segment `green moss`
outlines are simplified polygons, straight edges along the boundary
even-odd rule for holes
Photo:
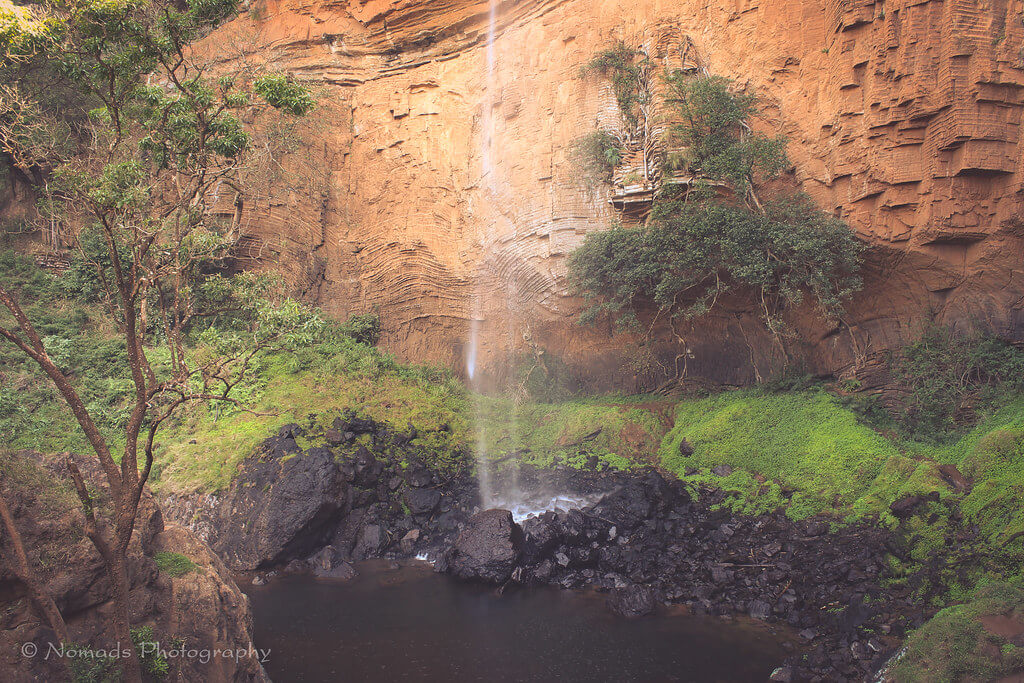
[[[249,401],[250,411],[217,412],[216,407],[185,413],[165,432],[156,458],[159,474],[155,487],[177,490],[218,490],[228,485],[242,460],[278,427],[288,423],[310,424],[310,415],[315,416],[311,431],[317,434],[342,414],[353,413],[392,425],[397,430],[415,429],[418,435],[415,444],[422,447],[435,469],[451,470],[464,464],[459,449],[469,441],[465,390],[449,373],[435,368],[400,365],[384,352],[358,343],[344,343],[339,346],[308,350],[313,359],[284,353],[270,357],[254,379],[258,388]],[[299,444],[313,445],[313,439]]]
[[[155,554],[154,559],[159,570],[173,577],[179,577],[198,569],[198,565],[185,555],[175,552],[163,551]]]
[[[973,486],[959,504],[966,521],[977,524],[981,534],[988,542],[1006,552],[1024,554],[1024,506],[1020,505],[1024,497],[1024,396],[1015,400],[989,416],[956,443],[944,448],[934,449],[933,456],[939,461],[957,465],[962,473],[973,480]]]
[[[891,442],[857,421],[856,416],[823,391],[768,394],[754,391],[727,392],[704,399],[685,401],[678,406],[675,424],[659,448],[660,463],[692,485],[708,483],[730,492],[729,507],[747,513],[769,512],[784,506],[790,516],[797,519],[824,512],[834,512],[846,517],[873,515],[886,518],[888,506],[903,494],[933,491],[940,483],[933,463],[917,461],[901,454]],[[734,469],[730,475],[720,478],[710,472],[716,465],[728,465]],[[680,450],[684,438],[695,451],[687,457]]]
[[[987,617],[1005,617],[1021,623],[1024,618],[1024,590],[1020,586],[1007,583],[993,583],[979,587],[966,603],[947,607],[908,638],[905,653],[891,672],[893,680],[909,683],[925,682],[932,683],[972,680],[993,680],[1021,671],[1024,666],[1024,651],[987,629],[983,620]]]
[[[512,400],[486,397],[475,397],[479,434],[485,453],[500,465],[514,460],[540,467],[565,466],[584,468],[595,466],[599,469],[628,469],[651,459],[667,429],[664,413],[672,406],[670,401],[640,397],[608,397],[572,400],[556,403],[526,403],[517,405]]]

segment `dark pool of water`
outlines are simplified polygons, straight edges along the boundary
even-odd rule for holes
[[[603,606],[604,595],[547,589],[514,590],[500,596],[487,587],[467,585],[435,573],[425,563],[389,570],[384,562],[360,565],[360,577],[346,584],[303,577],[290,577],[247,588],[254,614],[256,647],[272,649],[265,669],[276,683],[295,681],[385,682],[390,681],[582,681],[693,681],[764,682],[785,656],[780,637],[761,625],[729,623],[714,618],[665,614],[630,620],[614,616]]]

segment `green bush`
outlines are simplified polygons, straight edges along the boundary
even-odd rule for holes
[[[166,551],[162,551],[154,554],[154,560],[159,570],[167,574],[172,577],[179,577],[196,570],[198,567],[191,559],[184,555],[179,553]]]
[[[572,156],[581,169],[585,176],[605,182],[611,182],[614,170],[620,165],[622,159],[622,148],[618,139],[606,131],[596,131],[579,138],[573,143]]]
[[[959,333],[933,323],[927,326],[919,339],[891,357],[890,366],[894,379],[907,390],[904,405],[895,417],[905,433],[915,438],[931,441],[946,439],[963,427],[977,422],[980,415],[998,405],[1004,397],[1024,390],[1024,352],[1008,343],[989,335]]]
[[[379,343],[380,337],[380,320],[377,314],[369,313],[364,314],[355,314],[350,316],[347,321],[340,326],[340,332],[350,337],[357,342],[371,346],[375,346]]]
[[[769,327],[776,330],[781,310],[801,303],[805,291],[812,293],[823,313],[833,315],[840,311],[844,300],[861,286],[858,270],[862,247],[846,224],[821,212],[805,196],[783,197],[767,205],[764,215],[736,204],[717,201],[688,202],[681,198],[663,199],[656,203],[652,225],[635,229],[618,228],[590,234],[569,259],[570,278],[589,301],[581,319],[588,323],[607,313],[625,325],[635,323],[637,311],[649,305],[666,314],[697,318],[712,309],[723,295],[739,290],[753,299]]]
[[[780,137],[771,138],[745,129],[745,122],[756,113],[757,100],[756,95],[732,91],[730,80],[717,76],[696,78],[680,70],[674,70],[666,76],[667,92],[666,98],[675,122],[670,128],[670,139],[684,148],[688,168],[693,173],[709,179],[728,182],[739,191],[747,191],[754,177],[769,178],[776,176],[788,163],[785,151],[785,139]]]

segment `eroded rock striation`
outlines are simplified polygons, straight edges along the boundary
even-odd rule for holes
[[[567,286],[565,259],[589,231],[606,228],[615,216],[606,186],[585,178],[572,158],[572,141],[600,127],[616,127],[619,119],[610,85],[579,70],[594,53],[618,39],[643,46],[660,66],[676,66],[689,39],[709,70],[755,89],[763,98],[764,117],[755,126],[788,136],[793,182],[811,194],[823,208],[841,215],[870,246],[863,290],[851,303],[842,325],[825,325],[807,303],[789,322],[803,341],[793,348],[813,371],[848,372],[876,352],[908,341],[931,310],[946,324],[988,326],[1012,339],[1023,339],[1024,170],[1020,126],[1024,95],[1024,27],[1021,0],[739,0],[730,3],[648,0],[532,0],[494,3],[478,0],[354,0],[344,3],[268,0],[219,30],[200,49],[229,61],[242,53],[321,87],[321,109],[304,131],[302,149],[289,156],[268,190],[244,201],[242,224],[250,255],[284,268],[294,289],[338,317],[367,310],[381,313],[385,345],[406,359],[436,361],[462,368],[471,320],[479,332],[478,365],[496,375],[511,351],[560,359],[584,385],[648,388],[676,374],[740,385],[764,376],[781,358],[750,302],[737,298],[694,327],[655,327],[657,342],[638,355],[635,338],[606,328],[582,329],[573,322],[580,305]],[[233,198],[225,198],[225,212],[235,213]]]

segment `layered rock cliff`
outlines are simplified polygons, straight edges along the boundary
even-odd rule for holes
[[[379,311],[386,346],[403,358],[463,367],[471,326],[479,332],[479,364],[495,376],[513,353],[558,359],[591,384],[631,389],[653,386],[676,374],[728,383],[750,383],[782,360],[750,303],[739,299],[688,328],[656,328],[658,342],[639,349],[637,337],[575,324],[579,304],[566,283],[566,257],[589,231],[604,229],[615,218],[606,186],[586,180],[572,159],[572,140],[598,128],[617,125],[618,111],[608,83],[579,74],[581,65],[616,38],[643,46],[659,63],[672,67],[687,36],[709,69],[761,94],[764,114],[754,125],[788,137],[793,181],[846,221],[870,246],[863,290],[850,304],[842,325],[826,326],[808,306],[790,321],[802,341],[788,350],[819,371],[848,372],[875,353],[912,339],[928,314],[961,327],[982,324],[1016,340],[1024,339],[1024,147],[1019,134],[1024,95],[1024,1],[1010,0],[529,0],[490,3],[470,0],[282,0],[261,2],[207,39],[200,49],[223,58],[263,61],[320,87],[321,107],[268,193],[244,202],[242,216],[251,254],[284,269],[296,290],[338,318],[354,312]]]

